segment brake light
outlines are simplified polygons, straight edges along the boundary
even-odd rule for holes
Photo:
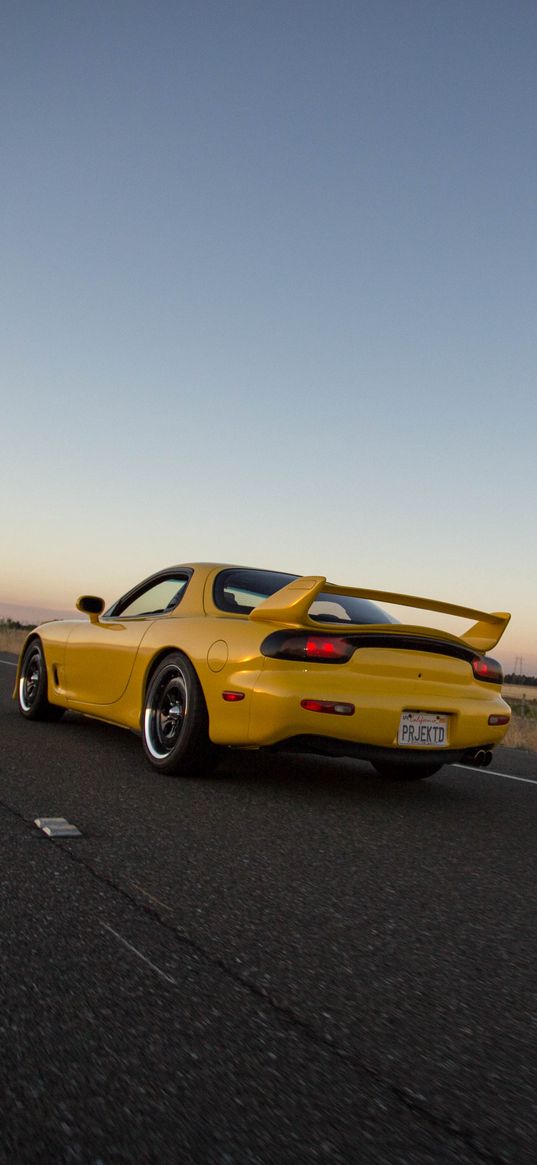
[[[291,660],[301,662],[321,662],[339,664],[347,662],[352,656],[356,645],[342,635],[330,635],[295,631],[289,632],[279,631],[273,633],[266,638],[261,645],[261,652],[265,657]]]
[[[497,684],[503,683],[503,671],[499,662],[489,657],[480,656],[472,659],[472,668],[475,678],[481,681],[490,682]]]
[[[348,646],[345,641],[338,637],[315,636],[307,639],[305,649],[307,658],[329,660],[337,660],[347,656],[348,652]]]

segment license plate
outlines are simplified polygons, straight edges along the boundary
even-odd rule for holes
[[[449,717],[445,714],[441,714],[419,711],[404,711],[401,715],[397,740],[398,745],[416,748],[427,748],[436,749],[446,747],[448,743],[448,721]]]

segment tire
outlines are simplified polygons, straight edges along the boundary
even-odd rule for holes
[[[397,781],[415,781],[425,779],[433,775],[440,770],[442,764],[409,764],[394,762],[375,762],[373,765],[377,774],[382,778]]]
[[[46,664],[42,646],[38,639],[34,639],[29,642],[24,651],[21,664],[18,688],[18,705],[21,713],[26,719],[56,721],[63,715],[64,709],[55,705],[50,704],[48,700],[48,682]]]
[[[157,665],[148,683],[144,706],[142,724],[142,738],[145,755],[155,769],[170,775],[196,776],[208,771],[213,765],[217,751],[210,741],[208,731],[208,715],[204,695],[193,665],[181,652],[174,652],[163,658]]]

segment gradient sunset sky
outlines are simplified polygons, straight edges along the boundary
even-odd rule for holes
[[[422,594],[514,615],[497,654],[509,669],[523,655],[525,670],[537,671],[537,491],[535,481],[537,418],[537,6],[533,0],[211,0],[4,0],[0,19],[2,314],[1,488],[3,497],[0,614],[71,610],[78,593],[100,593],[109,602],[160,566],[203,558],[327,575],[331,581]]]

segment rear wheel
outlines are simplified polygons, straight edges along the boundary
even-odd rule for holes
[[[37,720],[58,720],[63,714],[64,709],[50,703],[48,699],[48,686],[46,664],[41,643],[38,639],[34,639],[26,647],[22,659],[18,689],[18,702],[20,711],[25,718]]]
[[[414,781],[428,778],[438,772],[443,765],[437,764],[419,764],[421,765],[390,762],[374,762],[374,767],[378,775],[384,778],[399,781]]]
[[[207,771],[215,761],[216,750],[210,741],[208,731],[208,716],[203,692],[193,665],[182,653],[174,652],[162,659],[158,664],[148,684],[143,714],[142,735],[145,754],[153,766],[162,772],[173,775],[195,776]]]

